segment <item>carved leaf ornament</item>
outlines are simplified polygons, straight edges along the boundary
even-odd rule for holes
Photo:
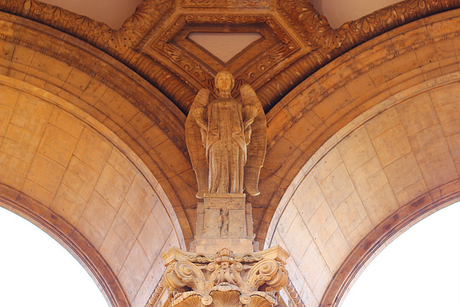
[[[173,291],[172,305],[181,307],[190,305],[197,306],[201,305],[217,307],[224,306],[263,306],[269,307],[276,304],[276,292],[287,284],[288,276],[282,257],[273,257],[273,247],[270,254],[265,251],[235,256],[231,250],[223,249],[216,253],[215,257],[202,255],[193,257],[189,253],[173,248],[168,254],[174,253],[173,257],[163,255],[167,263],[167,268],[164,274],[164,286]],[[256,254],[262,253],[262,256]]]

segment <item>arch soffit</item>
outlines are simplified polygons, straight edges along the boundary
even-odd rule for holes
[[[459,131],[456,113],[459,105],[460,72],[456,71],[418,84],[391,96],[354,119],[327,141],[310,159],[296,177],[281,201],[275,213],[267,236],[266,247],[279,244],[290,252],[292,259],[288,259],[289,272],[295,272],[293,283],[299,291],[298,304],[302,305],[300,299],[308,300],[311,306],[338,306],[363,267],[398,234],[429,214],[458,200],[460,195],[460,187],[458,147]],[[299,235],[304,241],[304,248],[299,248],[298,241]]]
[[[36,225],[55,239],[69,251],[82,265],[88,272],[100,287],[101,290],[109,305],[113,307],[121,307],[130,306],[129,301],[121,284],[106,261],[86,238],[65,220],[51,210],[35,200],[20,192],[0,183],[0,206],[17,214]]]
[[[337,306],[363,267],[397,234],[433,212],[460,199],[460,187],[457,140],[459,131],[456,111],[459,105],[458,90],[460,86],[460,75],[456,59],[447,66],[436,65],[441,70],[389,95],[350,121],[331,137],[315,152],[297,175],[283,196],[273,218],[267,235],[266,246],[285,243],[283,235],[289,237],[287,228],[298,220],[304,220],[306,225],[295,229],[308,229],[315,241],[320,234],[311,229],[315,223],[308,220],[314,213],[306,213],[318,198],[319,193],[327,194],[328,183],[334,189],[333,194],[341,194],[343,187],[328,176],[333,174],[342,180],[347,178],[340,176],[333,153],[338,155],[351,177],[350,183],[355,186],[358,198],[351,196],[343,203],[338,202],[330,208],[338,222],[341,235],[347,237],[345,245],[336,244],[333,248],[334,257],[342,259],[329,270],[333,274],[312,282],[323,283],[323,290],[313,289],[315,284],[309,286],[313,290],[309,294],[297,279],[293,281],[296,287],[313,298],[319,306]],[[365,207],[368,215],[373,201],[368,201],[374,196],[378,198],[384,194],[385,186],[391,186],[392,191],[373,204],[383,206],[382,201],[394,205],[384,215],[369,224],[358,237],[350,240],[350,232],[340,212],[348,201],[348,211],[356,214],[358,205]],[[295,263],[301,271],[305,261],[310,266],[322,266],[307,250],[303,259],[294,259]],[[385,148],[406,147],[400,154],[405,158],[387,159],[381,150]],[[376,153],[376,164],[366,162],[370,152]],[[292,207],[297,207],[298,217],[286,218],[294,215]],[[314,209],[320,211],[322,205],[320,200]],[[369,151],[362,145],[368,141]],[[415,176],[424,182],[412,181]],[[293,251],[292,256],[303,255]],[[316,186],[323,191],[317,193]],[[296,232],[297,236],[307,237]],[[332,201],[326,196],[327,203]],[[368,164],[375,164],[370,169]]]
[[[432,64],[426,56],[415,67],[396,64],[412,58],[406,54],[413,54],[425,46],[424,41],[433,46],[448,42],[452,44],[456,38],[455,25],[457,11],[452,11],[417,21],[392,31],[356,48],[325,67],[286,96],[269,114],[269,150],[266,164],[261,173],[261,187],[266,192],[261,197],[250,199],[254,207],[255,226],[258,241],[263,242],[272,216],[279,201],[297,172],[319,146],[348,121],[380,100],[418,80],[415,76],[423,79],[453,69],[456,64],[452,62],[456,51],[440,53],[441,49],[435,51],[438,60]],[[42,87],[46,84],[48,89],[74,103],[98,119],[122,137],[125,142],[131,146],[150,168],[165,190],[178,215],[187,242],[193,237],[196,201],[194,197],[195,181],[183,143],[183,114],[177,111],[168,100],[140,78],[114,60],[100,53],[97,61],[82,64],[72,51],[75,45],[93,54],[99,51],[54,30],[41,28],[34,23],[15,16],[3,14],[5,20],[30,27],[53,32],[54,38],[59,38],[59,43],[39,45],[50,40],[36,40],[37,33],[25,37],[21,47],[33,47],[34,52],[48,52],[47,57],[59,57],[69,65],[74,65],[105,82],[113,82],[112,89],[131,100],[129,107],[101,112],[108,105],[107,100],[99,110],[94,104],[101,96],[88,95],[91,103],[82,104],[72,91],[77,91],[80,96],[83,91],[71,83],[67,91],[59,91],[55,84],[62,82],[62,76],[54,75],[55,79],[42,80],[44,68],[29,69],[26,76],[25,68],[32,63],[14,63],[3,68],[7,74]],[[143,135],[137,130],[125,125],[120,109],[128,109],[132,107],[141,109],[150,105],[152,109],[159,106],[164,112],[158,125],[167,139],[154,148],[144,145],[150,141],[132,135]],[[382,64],[389,67],[395,64],[399,67],[405,67],[406,73],[400,70],[372,77],[375,67]],[[352,91],[352,84],[367,78],[371,79],[374,90],[368,88],[364,91]],[[147,95],[132,94],[132,78],[144,85],[142,91],[147,90]],[[13,35],[12,28],[3,25],[3,38],[9,38],[10,42],[21,41],[19,37]],[[313,132],[301,140],[291,139],[298,129]],[[122,67],[123,79],[109,70],[111,66]],[[383,53],[372,55],[373,45],[380,46]],[[315,111],[326,112],[319,122]],[[65,42],[72,41],[72,48],[60,42],[63,37]],[[428,37],[418,32],[418,28],[430,33]],[[160,123],[179,123],[167,128]],[[407,39],[409,33],[422,35]],[[101,58],[111,65],[101,66]],[[151,105],[152,101],[161,101],[161,104]],[[155,99],[148,100],[153,90]],[[147,117],[151,117],[152,111],[146,110]],[[453,23],[448,27],[442,27],[446,22]],[[139,101],[150,100],[141,106]],[[384,84],[374,85],[380,79]],[[160,118],[153,118],[156,124]]]
[[[279,208],[283,208],[286,199],[292,195],[293,189],[305,174],[303,169],[312,162],[314,155],[325,153],[322,146],[337,141],[337,136],[350,131],[347,124],[362,120],[364,113],[370,109],[382,107],[390,101],[402,100],[438,82],[449,82],[449,73],[459,71],[458,58],[460,10],[454,10],[416,21],[381,35],[357,47],[325,66],[284,97],[267,115],[268,121],[268,149],[265,164],[261,174],[261,188],[266,192],[252,203],[267,203],[261,223],[255,226],[258,240],[263,243],[265,239],[270,240],[270,224],[274,225],[279,217]]]
[[[196,206],[194,194],[196,183],[186,150],[183,134],[185,116],[161,93],[141,77],[119,62],[101,51],[73,37],[30,20],[0,12],[2,50],[0,66],[1,72],[6,78],[17,81],[7,81],[19,89],[27,89],[27,84],[40,88],[41,95],[52,102],[61,101],[71,104],[72,113],[77,108],[81,110],[79,118],[84,120],[95,118],[91,125],[99,122],[109,131],[127,145],[126,150],[133,150],[132,159],[137,159],[149,169],[166,194],[165,199],[173,207],[186,242],[192,238],[192,228],[188,220],[195,220],[188,208]]]
[[[95,118],[83,111],[67,100],[53,95],[48,91],[25,82],[17,80],[7,76],[0,75],[0,85],[5,89],[11,89],[18,92],[16,97],[22,94],[28,95],[30,97],[35,97],[46,104],[56,108],[56,110],[62,111],[70,118],[76,119],[83,127],[87,127],[94,130],[105,141],[119,151],[121,155],[129,161],[131,167],[137,171],[153,190],[156,196],[160,199],[162,206],[167,213],[172,225],[174,226],[178,242],[180,242],[181,247],[185,247],[185,241],[180,223],[175,211],[168,197],[157,179],[152,173],[141,157],[112,130]],[[5,137],[8,124],[11,114],[5,112],[7,116],[0,130],[0,134],[1,140]],[[0,95],[3,101],[8,100],[9,96],[8,90]],[[59,124],[65,124],[65,119]],[[34,147],[29,148],[34,150]],[[69,123],[69,126],[73,124]],[[42,134],[41,138],[44,138]]]
[[[460,179],[443,185],[425,194],[410,202],[389,216],[361,240],[361,241],[348,256],[334,275],[333,279],[328,285],[323,295],[319,306],[323,306],[338,307],[349,291],[356,280],[366,267],[384,248],[405,231],[418,222],[441,209],[457,202],[460,200]]]
[[[110,303],[114,306],[127,306],[145,302],[149,297],[160,277],[156,272],[163,269],[160,253],[164,252],[171,246],[186,247],[179,220],[167,196],[158,182],[141,158],[109,128],[74,104],[43,89],[24,81],[1,75],[0,80],[0,109],[0,147],[1,183],[5,193],[2,197],[4,202],[16,207],[20,206],[27,216],[38,219],[38,223],[67,245],[91,271],[103,288]],[[137,271],[137,282],[130,281],[131,271]],[[40,220],[41,212],[50,218]],[[36,199],[21,203],[21,199]]]

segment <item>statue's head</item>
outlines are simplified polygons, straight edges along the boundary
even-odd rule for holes
[[[221,92],[231,92],[234,86],[234,80],[233,76],[230,72],[226,71],[219,71],[215,77],[215,85],[217,89]]]

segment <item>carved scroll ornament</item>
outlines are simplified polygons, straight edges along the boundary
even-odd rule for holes
[[[163,255],[167,268],[164,274],[164,286],[172,291],[172,306],[197,306],[201,305],[218,307],[223,306],[264,306],[268,307],[276,305],[277,300],[276,293],[287,284],[288,275],[283,263],[287,255],[278,246],[268,250],[260,252],[236,255],[227,249],[223,249],[213,256],[207,255],[200,255],[186,252],[173,248],[167,254]]]

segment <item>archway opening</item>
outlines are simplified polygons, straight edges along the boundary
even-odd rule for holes
[[[460,202],[442,209],[419,222],[407,230],[389,244],[367,266],[351,288],[348,294],[342,302],[341,307],[354,307],[369,306],[370,301],[374,307],[392,306],[396,307],[403,306],[460,306],[460,261]]]
[[[79,306],[104,307],[108,305],[98,287],[82,266],[65,248],[43,231],[25,219],[5,209],[0,207],[0,244],[1,248],[0,259],[0,288],[2,292],[0,299],[0,306],[19,307],[33,305],[38,307],[43,306],[52,307],[62,306],[75,307]]]

